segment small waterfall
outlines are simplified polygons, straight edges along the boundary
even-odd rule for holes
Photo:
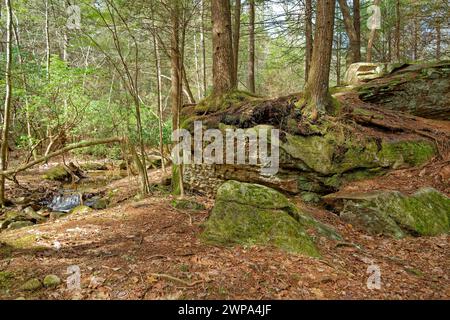
[[[66,194],[68,195],[61,194],[63,195],[58,195],[54,197],[52,201],[48,206],[52,211],[59,212],[68,212],[74,208],[79,207],[82,203],[81,194]]]

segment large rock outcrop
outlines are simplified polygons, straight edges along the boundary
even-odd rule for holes
[[[434,139],[429,133],[435,130],[411,118],[399,119],[397,114],[365,105],[360,101],[349,103],[336,100],[335,114],[321,119],[318,123],[312,124],[302,119],[303,100],[301,94],[274,99],[267,99],[243,96],[241,100],[231,99],[228,104],[224,102],[216,106],[210,106],[204,103],[196,107],[183,109],[183,127],[192,131],[194,121],[201,121],[206,129],[212,128],[221,130],[225,136],[225,130],[236,128],[257,130],[262,127],[279,129],[281,133],[278,143],[280,147],[280,160],[278,174],[271,176],[260,175],[261,163],[254,165],[215,164],[211,165],[196,164],[184,166],[184,181],[187,188],[213,195],[224,181],[231,180],[263,184],[279,190],[293,194],[312,192],[323,195],[335,192],[344,184],[350,181],[378,176],[395,169],[419,166],[431,159],[438,153]],[[443,134],[439,132],[436,136],[445,137],[448,132]]]
[[[214,207],[202,233],[201,238],[208,243],[223,245],[273,245],[290,252],[306,254],[312,256],[320,256],[311,236],[307,231],[311,231],[333,239],[340,239],[340,237],[332,228],[322,224],[300,211],[282,194],[270,188],[260,185],[228,181],[219,188]]]
[[[430,64],[421,64],[405,65],[397,69],[387,76],[370,82],[359,87],[358,90],[361,99],[366,102],[374,103],[388,109],[409,113],[413,115],[431,119],[446,120],[450,120],[450,60],[438,63]]]

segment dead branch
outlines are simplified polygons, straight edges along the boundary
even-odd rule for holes
[[[17,174],[19,172],[24,171],[40,163],[46,162],[51,158],[61,155],[71,150],[83,148],[97,145],[113,143],[121,143],[124,139],[117,137],[112,137],[114,138],[101,139],[86,141],[78,142],[80,143],[71,144],[61,149],[48,154],[29,163],[20,166],[16,168],[0,172],[0,175],[6,176],[13,175]]]

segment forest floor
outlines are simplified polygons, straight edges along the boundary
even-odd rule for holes
[[[137,189],[137,181],[123,177],[107,187],[117,189],[124,198],[111,208],[84,214],[73,214],[57,220],[34,226],[0,233],[0,271],[9,275],[0,285],[0,299],[262,299],[450,299],[450,245],[448,236],[413,238],[398,240],[382,237],[372,237],[343,222],[334,214],[320,208],[306,207],[297,199],[292,199],[316,218],[335,227],[346,240],[340,241],[318,239],[317,243],[322,256],[320,259],[287,253],[274,247],[218,247],[204,244],[198,239],[213,203],[211,199],[198,196],[190,198],[205,205],[207,210],[195,211],[181,211],[172,206],[173,197],[162,188],[148,198],[141,200],[127,197]],[[63,281],[58,287],[27,292],[20,289],[21,285],[31,278],[43,279],[48,274],[56,274]],[[80,268],[81,290],[69,290],[65,282],[68,277],[67,268],[74,265]],[[381,273],[381,288],[370,290],[367,285],[372,264],[378,266]],[[20,177],[31,183],[41,183],[36,175]],[[151,173],[152,181],[159,181],[162,171],[156,170]]]

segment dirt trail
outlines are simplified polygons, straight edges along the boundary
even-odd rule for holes
[[[429,238],[411,238],[400,240],[370,237],[341,222],[338,217],[329,212],[315,208],[308,209],[316,218],[334,226],[346,239],[340,243],[318,238],[318,246],[322,254],[321,260],[287,253],[275,248],[265,247],[242,247],[228,248],[209,246],[200,242],[198,236],[213,204],[210,199],[197,197],[196,201],[204,203],[208,210],[198,211],[181,211],[172,207],[171,202],[173,198],[167,193],[160,191],[149,198],[137,202],[130,201],[124,202],[113,208],[81,215],[72,215],[57,221],[0,234],[0,271],[9,273],[12,277],[0,286],[0,299],[13,299],[21,297],[28,299],[261,299],[354,299],[358,298],[419,299],[450,299],[450,249],[448,236]],[[32,278],[42,279],[49,274],[57,274],[63,283],[55,289],[42,289],[32,292],[20,291],[20,285]],[[67,268],[73,265],[79,266],[81,273],[81,291],[68,291],[66,286]],[[381,290],[371,290],[367,288],[368,266],[376,264],[381,270]],[[116,183],[115,187],[121,188],[124,193],[130,188],[126,183]]]

